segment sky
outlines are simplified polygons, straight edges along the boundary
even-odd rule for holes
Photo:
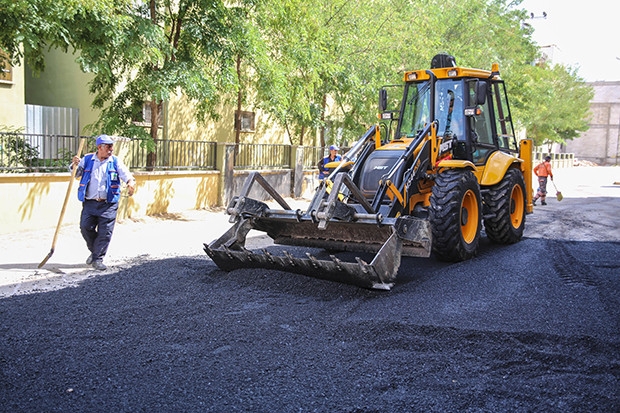
[[[528,19],[527,23],[532,25],[534,29],[533,38],[540,47],[544,46],[543,51],[552,58],[553,63],[561,63],[578,69],[578,75],[589,82],[598,81],[620,81],[620,33],[619,14],[617,6],[613,6],[614,0],[589,0],[581,2],[574,2],[563,0],[524,0],[519,7],[527,10],[535,15],[535,19]],[[544,11],[547,15],[546,19],[542,17]]]

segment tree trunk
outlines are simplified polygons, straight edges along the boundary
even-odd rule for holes
[[[236,70],[238,78],[237,108],[235,115],[235,143],[237,146],[240,142],[241,120],[242,99],[243,99],[241,84],[242,81],[241,76],[241,58],[238,54],[236,61]]]
[[[243,96],[242,92],[241,61],[241,56],[237,54],[236,66],[236,70],[238,78],[237,108],[235,115],[235,149],[234,153],[235,159],[238,154],[240,141],[241,125],[241,113]]]
[[[300,135],[300,146],[303,146],[304,144],[304,138],[306,127],[304,124],[301,128]]]
[[[146,166],[148,171],[152,171],[156,165],[157,161],[157,156],[156,149],[158,137],[159,113],[159,106],[156,100],[152,100],[150,103],[151,115],[150,135],[153,141],[155,149],[147,154],[147,164]],[[149,3],[150,19],[154,26],[157,26],[157,7],[156,0],[150,0]],[[157,70],[157,66],[153,66],[152,70]]]
[[[150,104],[151,112],[151,116],[150,135],[155,145],[155,149],[147,154],[147,171],[153,171],[157,163],[157,157],[156,148],[158,141],[158,131],[161,103],[159,104],[153,100]]]
[[[326,128],[325,123],[325,118],[327,99],[326,94],[323,95],[322,104],[321,120],[320,139],[320,145],[321,147],[325,147],[325,132]]]

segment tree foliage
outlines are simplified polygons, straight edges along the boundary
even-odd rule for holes
[[[555,142],[563,143],[579,136],[579,132],[587,131],[590,114],[590,102],[594,95],[593,88],[585,83],[576,73],[574,69],[560,65],[548,66],[545,62],[538,65],[526,65],[514,78],[518,92],[512,99],[513,106],[516,107],[518,125],[526,128],[528,137],[533,139],[535,147]]]
[[[157,120],[161,103],[170,99],[173,94],[181,93],[193,101],[199,118],[218,117],[215,109],[222,95],[233,90],[236,85],[234,66],[235,51],[242,42],[239,29],[252,3],[239,1],[234,8],[219,0],[150,0],[144,3],[127,0],[57,0],[1,0],[6,3],[0,10],[0,21],[7,30],[2,32],[1,45],[16,62],[25,57],[36,70],[44,70],[44,52],[47,47],[59,47],[65,50],[72,48],[79,52],[78,60],[83,70],[95,75],[89,87],[93,97],[93,106],[102,110],[100,120],[93,128],[98,131],[142,138],[151,143],[157,139]],[[142,109],[144,101],[151,102],[152,128],[148,133],[138,122],[142,120]]]
[[[103,114],[99,125],[103,131],[121,132],[129,136],[147,137],[142,127],[133,123],[142,117],[142,106],[145,101],[151,102],[152,127],[148,134],[153,141],[157,139],[157,125],[162,102],[168,101],[175,93],[182,93],[194,104],[198,118],[217,117],[216,107],[222,95],[233,91],[236,84],[234,58],[240,41],[238,26],[246,18],[247,7],[228,7],[220,0],[184,0],[173,2],[165,0],[151,0],[147,3],[126,5],[122,18],[115,22],[114,31],[106,33],[101,42],[93,42],[92,33],[84,33],[78,39],[77,47],[81,52],[81,63],[85,69],[94,73],[95,77],[91,85],[91,91],[96,94],[93,106],[103,108]]]
[[[48,47],[58,47],[66,51],[71,44],[72,33],[75,27],[72,19],[77,16],[97,15],[99,13],[104,13],[112,4],[112,0],[64,0],[60,1],[40,0],[0,0],[0,46],[9,56],[12,63],[19,63],[26,59],[35,70],[43,70],[45,66],[44,53]]]
[[[531,29],[525,24],[526,11],[519,8],[519,1],[495,0],[374,0],[366,2],[302,0],[242,0],[232,3],[221,0],[150,0],[143,2],[127,0],[0,0],[0,46],[16,59],[26,57],[36,69],[44,69],[43,51],[50,46],[78,50],[83,69],[94,74],[90,89],[94,96],[93,105],[103,110],[97,128],[104,132],[143,137],[148,143],[157,140],[156,122],[149,132],[133,122],[140,119],[143,102],[150,101],[155,122],[162,102],[169,100],[173,94],[182,93],[194,102],[198,119],[217,118],[217,105],[224,100],[262,109],[289,132],[292,142],[300,143],[309,132],[327,128],[329,142],[349,140],[359,135],[367,125],[375,122],[377,90],[383,85],[402,83],[403,71],[428,67],[432,56],[441,51],[455,55],[458,65],[490,69],[492,63],[499,62],[502,76],[507,82],[515,121],[538,143],[571,139],[587,127],[588,104],[593,92],[571,68],[532,63],[539,61],[538,50],[531,38]]]
[[[528,96],[536,98],[537,91],[544,89],[553,94],[564,93],[563,81],[582,91],[587,88],[570,68],[564,68],[564,73],[556,73],[548,68],[541,68],[550,78],[563,79],[553,84],[540,84],[532,76],[533,63],[538,60],[538,49],[531,39],[531,29],[525,24],[526,12],[503,0],[376,0],[368,7],[345,1],[329,2],[303,2],[296,0],[273,0],[260,6],[264,8],[255,22],[265,35],[270,54],[260,62],[256,70],[259,79],[254,86],[259,92],[259,104],[283,124],[297,126],[342,128],[344,141],[358,136],[367,125],[376,119],[376,98],[378,88],[385,84],[401,84],[404,71],[428,67],[431,59],[437,52],[447,52],[455,56],[459,65],[490,69],[493,62],[499,62],[503,78],[507,81],[511,98],[517,102],[525,102]],[[571,135],[567,133],[540,135],[537,125],[537,116],[544,108],[541,101],[530,101],[513,106],[513,118],[538,141]],[[582,118],[583,102],[570,100],[564,104],[569,108],[575,106],[576,116]],[[548,128],[561,130],[563,121],[552,116],[547,121]],[[332,105],[326,117],[324,111],[325,95],[331,99]]]

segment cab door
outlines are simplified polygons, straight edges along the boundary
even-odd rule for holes
[[[468,118],[469,133],[472,157],[472,161],[477,165],[485,164],[488,156],[498,148],[496,143],[493,120],[493,107],[489,102],[487,87],[481,88],[480,83],[486,80],[475,79],[467,82],[469,93],[469,107],[471,112]],[[480,96],[481,93],[485,93],[484,97]]]

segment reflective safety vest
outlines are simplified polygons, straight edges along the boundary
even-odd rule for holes
[[[107,185],[106,183],[107,191],[107,195],[106,199],[108,203],[116,203],[120,200],[121,186],[121,181],[118,172],[117,157],[112,155],[112,162],[108,161],[107,164]],[[85,199],[86,189],[90,181],[93,167],[94,165],[94,158],[95,154],[89,154],[84,156],[84,169],[81,178],[78,190],[78,198],[82,203]]]
[[[538,177],[542,177],[553,176],[551,172],[551,167],[550,163],[545,161],[539,164],[534,168],[534,172]]]

